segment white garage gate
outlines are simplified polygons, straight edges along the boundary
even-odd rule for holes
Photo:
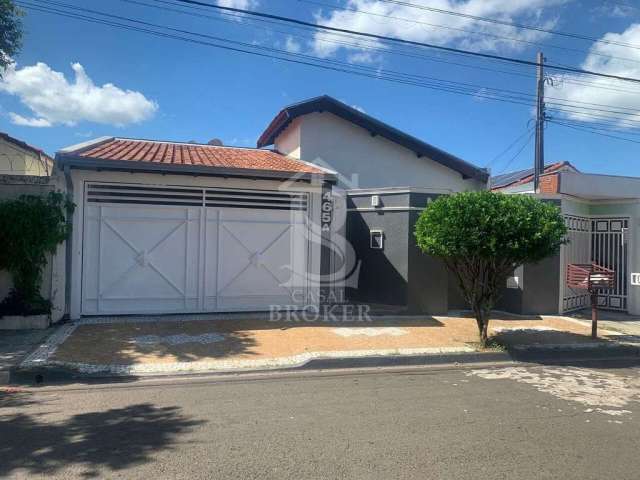
[[[265,190],[174,187],[99,183],[85,183],[84,224],[82,258],[82,314],[174,313],[266,310],[272,305],[304,305],[308,295],[309,246],[308,197],[306,193]]]

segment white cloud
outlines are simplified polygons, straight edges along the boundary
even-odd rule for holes
[[[241,9],[245,10],[255,8],[258,4],[258,0],[217,0],[217,4],[220,6]]]
[[[39,63],[19,69],[13,64],[6,69],[0,82],[0,91],[18,96],[23,104],[33,113],[31,119],[13,112],[9,114],[12,122],[18,125],[37,127],[47,127],[61,124],[71,126],[83,121],[120,126],[143,121],[151,118],[158,108],[157,103],[148,99],[140,92],[122,89],[109,83],[97,87],[79,63],[71,64],[75,74],[74,82],[69,82],[62,72],[57,72],[44,63]]]
[[[552,87],[548,89],[546,96],[561,99],[562,103],[572,105],[571,109],[575,110],[578,105],[585,107],[586,113],[563,113],[562,115],[571,119],[590,122],[611,121],[606,118],[594,118],[594,115],[602,116],[611,114],[594,110],[586,110],[586,108],[627,112],[632,115],[612,115],[623,120],[617,122],[621,128],[630,121],[640,121],[640,113],[635,115],[635,111],[640,112],[640,84],[613,80],[608,78],[591,76],[579,76],[571,74],[559,76]],[[594,71],[619,76],[640,78],[640,50],[622,46],[602,43],[594,43],[581,67],[586,70]],[[607,33],[601,39],[622,43],[640,45],[640,24],[633,24],[621,33]],[[586,102],[607,106],[599,106],[580,104],[576,102]],[[622,58],[608,58],[601,55],[621,57]],[[551,99],[547,102],[559,101]]]
[[[217,4],[223,7],[234,8],[244,10],[252,10],[256,8],[259,4],[258,0],[217,0]],[[229,12],[230,14],[235,16],[235,20],[240,21],[247,15],[237,12],[233,13]]]
[[[298,42],[290,36],[287,36],[285,42],[284,47],[288,53],[300,53],[302,49],[302,47],[299,42]]]
[[[507,25],[494,24],[463,17],[455,16],[393,3],[376,0],[347,0],[345,6],[349,10],[337,10],[326,12],[318,11],[315,16],[317,23],[334,27],[371,33],[379,35],[397,37],[413,41],[435,43],[441,45],[454,45],[475,50],[491,51],[504,50],[519,50],[527,45],[515,40],[537,41],[548,35],[543,32],[521,29]],[[453,11],[467,15],[493,18],[509,22],[531,23],[544,28],[552,28],[557,22],[556,18],[544,18],[545,8],[565,3],[571,0],[511,0],[507,2],[502,0],[434,0],[429,3],[429,7]],[[358,46],[354,47],[331,43],[321,40],[336,37],[327,33],[317,32],[312,46],[313,52],[323,57],[331,57],[341,49],[362,51],[365,46],[381,47],[380,43],[372,39],[350,38],[347,41]],[[469,31],[485,33],[510,38],[499,38],[469,33]],[[361,59],[368,61],[372,59],[366,56]],[[354,12],[372,12],[376,15]],[[432,25],[444,26],[448,28],[440,28]],[[340,41],[346,40],[342,36]]]
[[[11,120],[15,125],[35,127],[50,127],[52,126],[51,122],[43,118],[28,118],[10,111],[9,116]]]
[[[592,12],[594,16],[593,20],[599,20],[599,17],[626,18],[632,15],[639,13],[638,7],[636,7],[629,5],[624,5],[616,3],[610,3],[606,2],[593,8]]]

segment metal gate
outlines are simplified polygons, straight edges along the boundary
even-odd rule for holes
[[[82,314],[181,313],[251,310],[269,310],[271,305],[301,305],[307,302],[309,257],[307,208],[308,197],[307,193],[262,190],[178,187],[90,183],[86,188],[83,242]]]
[[[590,300],[588,294],[582,290],[574,290],[566,285],[566,279],[567,265],[572,264],[582,264],[591,262],[591,219],[584,217],[565,215],[565,224],[567,228],[567,235],[568,243],[562,247],[562,253],[561,258],[563,259],[561,284],[562,296],[562,311],[565,312],[584,308],[589,305]]]
[[[607,268],[614,270],[616,274],[615,283],[615,288],[598,297],[598,303],[602,308],[626,311],[628,298],[628,230],[629,218],[593,218],[592,223],[592,238],[591,243],[592,255],[592,261]]]
[[[593,262],[616,271],[616,285],[614,290],[604,293],[598,297],[598,303],[602,308],[623,311],[627,311],[628,283],[628,233],[629,219],[617,217],[610,218],[595,218],[569,215],[565,215],[565,221],[569,243],[562,247],[562,277],[561,281],[562,299],[562,311],[566,312],[587,307],[590,303],[589,295],[584,290],[575,290],[566,286],[566,272],[568,264],[577,263],[589,263]]]

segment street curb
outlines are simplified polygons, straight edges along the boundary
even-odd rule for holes
[[[316,371],[321,370],[368,369],[373,368],[451,365],[461,366],[479,364],[525,362],[548,363],[626,358],[640,361],[640,346],[617,344],[565,344],[561,345],[526,345],[510,347],[506,352],[451,352],[405,355],[366,355],[355,357],[319,357],[309,359],[299,364],[250,368],[185,370],[181,371],[126,372],[117,373],[113,371],[82,372],[76,368],[62,365],[48,365],[16,367],[10,371],[9,381],[13,384],[34,385],[83,382],[130,382],[142,378],[207,375],[243,375],[248,374]]]
[[[516,346],[508,348],[511,356],[515,361],[527,362],[530,361],[541,361],[546,363],[556,361],[585,360],[597,360],[621,358],[636,359],[640,360],[640,345],[619,343],[613,344],[590,344],[536,345]]]
[[[505,352],[455,352],[451,353],[418,354],[414,355],[373,355],[354,357],[323,357],[313,358],[296,365],[285,365],[274,367],[230,369],[220,369],[126,373],[116,373],[112,371],[93,372],[87,373],[71,367],[60,365],[48,365],[17,367],[10,370],[10,384],[38,385],[56,383],[66,383],[88,381],[131,381],[141,378],[211,374],[222,375],[233,375],[321,370],[376,368],[410,366],[457,364],[461,365],[486,363],[513,362],[512,356]]]

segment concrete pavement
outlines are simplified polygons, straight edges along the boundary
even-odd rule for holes
[[[637,479],[640,471],[640,401],[639,366],[635,363],[610,362],[568,365],[516,365],[487,368],[423,369],[365,372],[286,374],[220,379],[165,378],[113,385],[52,387],[0,393],[0,478],[69,478],[308,479],[331,478],[356,479],[462,479],[497,478],[527,480],[550,479]]]
[[[0,331],[0,385],[8,383],[11,369],[20,364],[23,359],[35,349],[39,347],[54,332],[57,327],[53,327],[45,330],[34,330]]]

